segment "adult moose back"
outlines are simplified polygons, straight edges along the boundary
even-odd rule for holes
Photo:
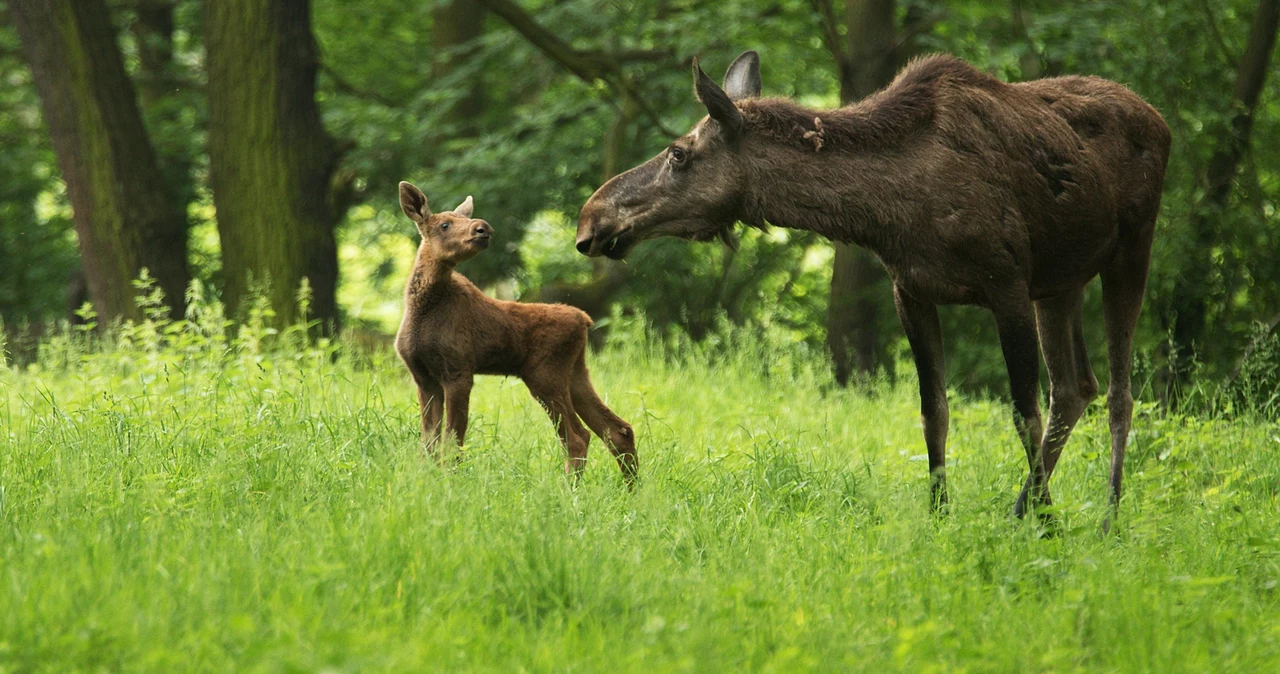
[[[1007,85],[953,57],[938,54],[911,62],[885,90],[837,110],[815,111],[781,98],[761,98],[759,58],[750,50],[732,62],[720,87],[693,62],[695,92],[709,114],[654,158],[604,183],[582,208],[575,246],[582,254],[622,259],[637,242],[664,234],[699,241],[727,236],[735,222],[810,230],[837,241],[862,245],[877,254],[893,281],[895,303],[918,369],[922,418],[935,507],[946,503],[945,447],[949,423],[942,338],[936,304],[976,304],[993,312],[1011,385],[1015,426],[1028,456],[1029,475],[1014,507],[1017,516],[1051,500],[1047,484],[1070,432],[1098,388],[1083,341],[1081,306],[1084,285],[1101,275],[1110,374],[1111,502],[1118,503],[1133,403],[1130,391],[1133,334],[1142,303],[1170,141],[1169,129],[1157,111],[1122,85],[1095,77],[1063,77]],[[1049,426],[1043,427],[1038,402],[1040,345],[1050,378]]]

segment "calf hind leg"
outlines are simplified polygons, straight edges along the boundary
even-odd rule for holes
[[[544,408],[555,425],[562,445],[566,452],[565,473],[575,479],[580,476],[586,465],[589,437],[580,422],[573,406],[567,385],[532,381],[525,380],[532,394]]]
[[[575,410],[586,424],[606,445],[614,455],[621,471],[628,484],[633,485],[638,473],[638,458],[636,453],[634,432],[630,424],[619,417],[600,400],[591,383],[585,362],[578,366],[571,384],[572,403]]]

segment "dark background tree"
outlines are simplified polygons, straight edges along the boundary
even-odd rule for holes
[[[1207,320],[1216,300],[1220,302],[1227,298],[1216,297],[1222,290],[1215,281],[1213,252],[1216,243],[1229,234],[1223,225],[1229,222],[1230,199],[1239,169],[1249,150],[1254,118],[1267,77],[1280,22],[1280,0],[1262,0],[1254,13],[1243,54],[1238,60],[1231,97],[1227,101],[1225,116],[1208,131],[1214,149],[1209,159],[1198,171],[1197,187],[1198,201],[1191,214],[1183,268],[1175,284],[1171,301],[1163,317],[1165,325],[1171,325],[1171,371],[1165,395],[1175,401],[1188,383],[1198,346],[1206,337]],[[1267,322],[1272,330],[1277,321],[1273,319]]]
[[[875,256],[868,251],[849,244],[834,243],[834,254],[827,323],[827,345],[831,353],[836,381],[844,386],[853,372],[873,373],[877,368],[890,365],[883,334],[890,291],[887,277]],[[837,67],[841,104],[857,101],[887,85],[896,73],[901,63],[895,0],[845,0],[843,24],[838,18],[834,0],[812,0],[821,26],[821,33]]]
[[[314,292],[313,317],[326,323],[338,320],[336,294],[338,267],[334,229],[341,214],[331,185],[340,157],[335,141],[325,132],[315,98],[316,48],[311,30],[310,3],[287,0],[206,0],[204,16],[208,77],[210,174],[224,268],[224,298],[233,316],[249,290],[250,278],[271,283],[268,291],[273,308],[284,321],[294,318],[296,293],[304,277]]]
[[[103,0],[14,0],[8,5],[36,85],[73,209],[88,291],[99,313],[108,318],[137,316],[131,281],[146,267],[157,280],[174,312],[180,315],[189,274],[186,255],[187,222],[181,204],[163,179],[116,42],[116,32]]]

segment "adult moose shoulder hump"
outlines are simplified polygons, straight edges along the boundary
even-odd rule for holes
[[[832,240],[864,246],[877,254],[893,281],[895,303],[919,372],[922,417],[935,508],[946,503],[945,450],[949,419],[937,304],[974,304],[994,313],[1011,386],[1015,425],[1028,457],[1029,475],[1013,509],[1018,516],[1052,501],[1047,483],[1073,427],[1098,389],[1083,339],[1081,308],[1084,285],[1100,274],[1111,378],[1108,395],[1112,452],[1109,496],[1114,507],[1120,498],[1124,455],[1133,406],[1130,390],[1133,333],[1141,307],[1170,143],[1169,129],[1157,111],[1122,85],[1095,77],[1068,76],[1008,85],[947,54],[925,57],[909,63],[889,86],[861,101],[835,110],[814,111],[783,98],[761,98],[760,58],[750,50],[732,62],[720,87],[693,62],[695,92],[709,114],[654,158],[604,183],[582,208],[575,247],[583,254],[621,259],[640,241],[664,235],[699,241],[725,237],[735,222],[814,231]],[[1048,425],[1043,427],[1038,401],[1039,345],[1051,380]]]

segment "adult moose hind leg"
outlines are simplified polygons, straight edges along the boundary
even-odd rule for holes
[[[1014,424],[1027,456],[1029,467],[1029,483],[1042,486],[1048,481],[1039,446],[1043,437],[1042,422],[1039,406],[1039,371],[1040,357],[1035,316],[1029,294],[1023,282],[1006,288],[998,298],[994,298],[990,306],[995,316],[1000,342],[1008,373],[1013,407]],[[1040,494],[1032,492],[1030,496],[1031,506],[1037,505]],[[1015,503],[1015,515],[1022,517],[1026,512],[1026,508],[1020,509]]]
[[[1075,425],[1096,392],[1097,386],[1084,348],[1081,315],[1083,287],[1056,297],[1037,301],[1035,305],[1037,326],[1042,354],[1047,367],[1050,384],[1050,398],[1047,425],[1039,447],[1043,471],[1031,470],[1015,505],[1015,513],[1019,516],[1025,514],[1029,501],[1047,505],[1052,503],[1048,484],[1063,449]]]
[[[945,462],[946,446],[949,424],[949,410],[946,397],[945,366],[943,339],[936,306],[916,300],[895,283],[894,290],[895,307],[907,337],[917,369],[921,403],[921,417],[928,457],[931,482],[931,505],[935,511],[941,510],[948,500]]]
[[[606,444],[615,457],[628,486],[634,485],[638,472],[638,460],[635,448],[635,438],[633,429],[628,423],[619,417],[601,401],[590,381],[589,374],[585,361],[581,361],[576,368],[570,385],[573,408],[590,429]]]
[[[1122,238],[1115,257],[1101,273],[1105,325],[1110,375],[1107,399],[1112,452],[1110,472],[1110,501],[1113,517],[1118,507],[1123,476],[1123,464],[1132,416],[1133,400],[1131,392],[1132,352],[1133,339],[1144,296],[1150,258],[1150,251],[1155,222],[1155,209],[1144,219],[1135,231]],[[1107,518],[1103,526],[1104,533],[1109,531],[1111,518]]]

